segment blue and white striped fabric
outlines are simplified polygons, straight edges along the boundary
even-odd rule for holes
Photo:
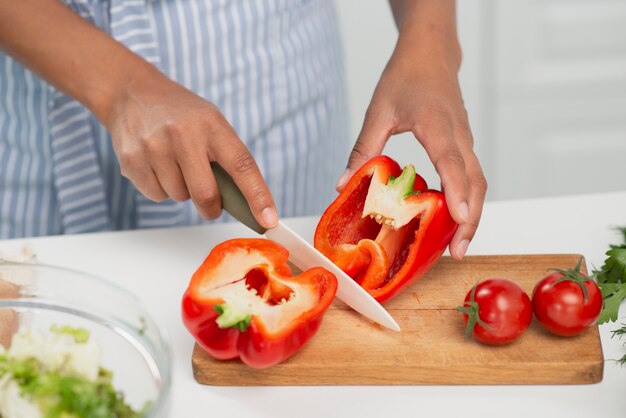
[[[171,78],[217,105],[253,153],[274,196],[281,217],[320,213],[334,196],[334,184],[345,164],[350,143],[347,136],[343,72],[337,23],[332,0],[65,0],[73,10],[155,65]],[[42,81],[8,56],[0,54],[0,238],[5,238],[124,229],[198,224],[203,222],[190,202],[152,202],[142,196],[120,173],[108,133],[82,105]]]

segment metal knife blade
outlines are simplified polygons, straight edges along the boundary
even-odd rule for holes
[[[337,297],[358,312],[373,321],[385,327],[395,331],[400,331],[400,327],[389,313],[365,290],[326,257],[281,221],[280,220],[277,226],[264,232],[266,237],[280,244],[289,250],[291,262],[303,271],[318,266],[325,268],[334,274],[338,280]]]
[[[317,266],[324,267],[335,275],[338,281],[337,297],[353,309],[373,321],[385,327],[395,331],[400,331],[400,327],[383,306],[350,277],[310,244],[281,222],[275,227],[269,230],[260,225],[254,217],[243,194],[230,175],[216,162],[212,162],[211,166],[222,200],[222,206],[229,214],[259,234],[265,234],[267,238],[277,242],[286,248],[290,254],[290,260],[303,271]]]

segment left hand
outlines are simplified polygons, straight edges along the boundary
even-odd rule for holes
[[[429,39],[421,45],[403,40],[401,36],[395,51],[381,77],[367,111],[362,129],[350,156],[346,171],[337,183],[337,189],[341,190],[351,175],[363,164],[371,158],[381,153],[388,139],[392,135],[410,131],[425,149],[439,174],[450,212],[459,227],[450,244],[450,254],[457,259],[462,259],[478,226],[487,189],[487,184],[477,157],[473,150],[473,139],[456,74],[460,63],[460,50],[438,48],[437,42]]]

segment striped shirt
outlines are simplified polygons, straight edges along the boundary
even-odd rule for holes
[[[172,79],[217,105],[253,154],[272,192],[281,216],[296,216],[320,213],[330,202],[334,193],[334,184],[345,164],[349,147],[341,52],[336,17],[331,0],[65,0],[74,11],[156,66]],[[121,176],[108,133],[90,112],[79,103],[41,80],[10,57],[0,53],[0,239],[20,237],[153,227],[192,225],[204,222],[190,202],[152,202],[141,195],[128,180]]]

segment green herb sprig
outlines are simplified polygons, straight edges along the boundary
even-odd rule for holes
[[[621,340],[622,336],[626,335],[626,323],[622,323],[622,327],[618,329],[611,331],[611,338],[613,338],[617,336],[618,336]],[[626,362],[626,354],[624,354],[621,358],[621,359],[616,360],[617,363],[623,366]]]
[[[606,252],[607,257],[601,269],[593,272],[602,293],[603,299],[603,308],[598,323],[600,324],[617,320],[621,303],[626,297],[626,227],[621,227],[616,229],[621,232],[623,236],[623,243],[620,245],[610,245],[610,250]]]

